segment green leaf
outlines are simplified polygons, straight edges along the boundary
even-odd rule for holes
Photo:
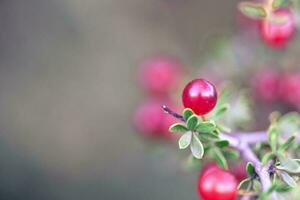
[[[228,169],[228,165],[226,160],[223,154],[220,150],[221,149],[216,148],[212,148],[213,154],[213,156],[215,160],[219,166],[225,169]]]
[[[192,141],[190,147],[192,153],[195,158],[200,159],[202,158],[204,154],[204,150],[203,146],[201,142],[197,136],[198,135],[193,134]]]
[[[282,151],[286,151],[290,146],[291,148],[291,146],[295,140],[295,136],[290,136],[292,137],[289,137],[285,143],[280,146],[279,150]]]
[[[289,185],[283,184],[277,184],[277,185],[275,189],[276,192],[283,193],[288,192],[292,189]]]
[[[273,124],[269,127],[268,132],[268,138],[272,151],[275,153],[277,150],[278,134],[279,134],[278,131],[277,126]]]
[[[215,142],[216,146],[220,148],[223,148],[229,146],[229,141],[225,140],[222,140]]]
[[[197,125],[198,125],[198,120],[199,122],[198,117],[198,116],[193,114],[193,115],[188,118],[187,122],[187,126],[189,130],[194,130]]]
[[[285,158],[281,156],[279,157],[280,161],[280,165],[276,168],[283,170],[293,173],[300,173],[300,164],[295,160],[287,158]]]
[[[282,178],[282,180],[286,183],[291,187],[293,188],[297,186],[297,184],[293,178],[293,177],[290,176],[287,172],[281,171],[280,174]]]
[[[214,140],[218,140],[219,138],[219,137],[216,133],[212,132],[213,133],[201,133],[199,136],[199,137],[209,141]]]
[[[190,145],[192,138],[192,132],[188,131],[190,132],[187,132],[181,136],[178,142],[179,146],[180,149],[184,149],[188,147]]]
[[[278,9],[278,8],[286,6],[289,2],[289,0],[273,0],[273,1],[272,5],[273,9]]]
[[[272,152],[268,152],[264,154],[261,160],[262,162],[262,164],[266,165],[264,164],[268,164],[266,163],[271,159],[272,159],[273,156],[274,158],[274,153]]]
[[[225,125],[218,123],[217,126],[217,128],[224,132],[229,133],[231,132],[231,129],[230,128],[225,126]]]
[[[224,154],[225,158],[233,160],[238,160],[239,156],[239,152],[236,150],[232,149],[228,150],[228,149],[225,151],[223,151],[223,156]]]
[[[176,123],[174,124],[169,127],[169,131],[175,133],[173,132],[178,132],[183,133],[188,131],[188,129],[184,124],[178,123]]]
[[[266,18],[267,14],[263,6],[262,5],[248,2],[241,2],[239,5],[239,10],[245,15],[251,18],[258,19]]]
[[[216,117],[218,117],[222,115],[229,109],[230,105],[228,103],[224,103],[226,104],[223,104],[217,107],[215,112],[214,115]]]
[[[213,132],[216,128],[216,124],[212,121],[204,121],[206,122],[201,122],[198,126],[197,124],[196,130],[197,132],[202,133],[209,133]]]
[[[248,191],[250,188],[252,183],[252,179],[250,178],[248,178],[243,180],[239,183],[238,188],[238,190],[244,190]]]
[[[189,118],[190,117],[195,113],[189,108],[185,108],[187,109],[184,109],[183,113],[183,117],[186,122]]]
[[[254,177],[256,173],[255,170],[255,169],[252,163],[250,162],[248,162],[246,166],[246,170],[248,174],[250,177]]]

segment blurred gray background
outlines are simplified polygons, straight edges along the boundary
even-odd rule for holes
[[[178,199],[196,199],[196,174],[183,173],[180,169],[180,160],[172,153],[150,153],[146,144],[132,129],[131,118],[135,107],[143,97],[136,83],[136,72],[138,63],[144,58],[161,52],[176,55],[182,60],[189,70],[203,58],[209,45],[216,37],[224,35],[229,36],[235,28],[236,0],[94,0],[28,0],[24,1],[0,0],[0,7],[0,143],[0,199],[30,199],[57,200],[73,199],[141,199],[145,200]]]

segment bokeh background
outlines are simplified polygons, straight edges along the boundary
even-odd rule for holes
[[[178,56],[186,67],[187,71],[193,71],[195,66],[200,67],[212,42],[219,37],[230,37],[236,30],[236,0],[119,0],[29,0],[23,1],[1,0],[0,5],[0,158],[0,200],[37,199],[49,200],[128,199],[158,200],[165,199],[196,199],[196,178],[195,174],[183,173],[180,169],[180,159],[171,153],[172,149],[158,150],[149,149],[142,139],[138,137],[132,127],[132,113],[143,95],[136,83],[137,64],[146,57],[161,52]]]

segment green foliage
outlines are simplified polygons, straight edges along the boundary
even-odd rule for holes
[[[211,133],[216,130],[216,125],[214,121],[204,121],[206,122],[202,122],[197,125],[196,130],[197,132],[202,133]]]
[[[194,157],[198,159],[201,159],[203,157],[204,153],[204,148],[200,140],[194,132],[192,139],[191,146],[190,144],[191,151]]]
[[[188,131],[188,128],[183,124],[180,123],[176,123],[174,124],[169,127],[169,131],[175,133],[175,132],[184,133]]]
[[[267,15],[267,14],[263,6],[262,5],[249,2],[241,2],[239,5],[239,9],[242,13],[248,17],[256,19],[261,19],[266,17]]]
[[[187,132],[181,136],[178,142],[179,146],[180,149],[184,149],[188,147],[190,145],[192,138],[192,132],[188,131],[190,132]]]
[[[273,0],[273,1],[272,5],[273,9],[277,9],[281,7],[287,6],[290,2],[289,0]]]
[[[219,148],[212,148],[211,150],[213,159],[214,159],[221,168],[228,169],[228,164],[222,152]]]
[[[194,114],[188,118],[187,123],[187,128],[190,130],[194,130],[198,124],[199,123],[198,116]]]
[[[187,109],[184,109],[183,113],[183,117],[186,122],[189,118],[189,117],[193,115],[195,113],[189,108],[185,108]]]
[[[246,170],[248,174],[250,177],[254,177],[256,174],[255,169],[252,163],[250,162],[248,162],[246,166]]]

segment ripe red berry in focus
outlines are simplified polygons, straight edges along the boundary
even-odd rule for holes
[[[182,101],[185,108],[189,108],[193,110],[196,114],[200,115],[204,115],[211,111],[215,106],[217,101],[217,93],[216,89],[214,85],[208,81],[203,79],[195,79],[187,84],[184,89],[182,95]]]
[[[275,47],[276,48],[285,46],[289,40],[293,35],[296,29],[296,22],[292,12],[287,8],[282,8],[277,10],[273,13],[274,17],[275,18],[271,19],[262,20],[260,24],[260,33],[262,38],[265,43],[271,47]],[[276,17],[278,17],[277,20],[276,22]]]
[[[200,174],[198,181],[198,188],[199,198],[203,200],[232,200],[236,199],[237,191],[237,187],[238,183],[235,177],[229,172],[214,166],[212,166],[212,168],[209,167]]]
[[[155,57],[145,60],[141,65],[139,71],[139,81],[142,87],[148,92],[153,95],[165,95],[169,93],[176,88],[181,78],[182,74],[182,66],[180,62],[176,58],[169,56],[159,56]]]
[[[276,70],[270,69],[265,69],[267,70],[260,71],[255,75],[252,81],[252,89],[256,97],[261,100],[265,102],[272,102],[277,101],[280,95],[279,85],[280,79],[280,74]]]

